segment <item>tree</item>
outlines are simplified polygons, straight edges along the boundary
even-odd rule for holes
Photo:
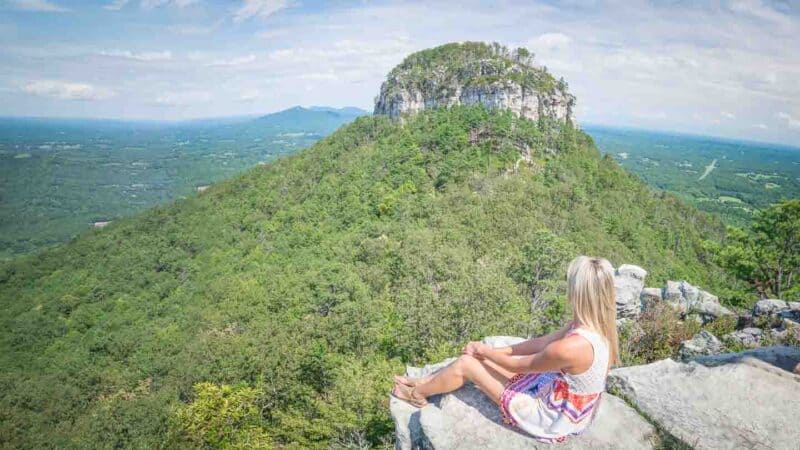
[[[567,260],[576,252],[570,243],[546,230],[537,230],[524,246],[522,250],[522,260],[515,270],[512,275],[516,282],[523,284],[530,298],[530,309],[532,318],[537,318],[543,315],[548,316],[552,314],[561,315],[558,300],[551,295],[564,290],[558,288],[565,278]]]
[[[800,269],[800,199],[792,199],[775,204],[757,214],[749,231],[730,226],[725,244],[716,249],[716,259],[719,264],[731,271],[738,277],[750,283],[762,299],[770,295],[781,299],[787,294],[792,295],[797,287],[795,277]]]

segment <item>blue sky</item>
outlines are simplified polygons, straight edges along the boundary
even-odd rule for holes
[[[409,52],[453,41],[482,40],[531,48],[538,62],[568,81],[578,100],[578,122],[669,130],[800,145],[800,4],[794,1],[772,2],[754,0],[646,2],[642,1],[450,2],[316,2],[300,0],[107,0],[85,1],[53,0],[0,0],[0,115],[176,120],[190,118],[266,113],[295,105],[355,105],[370,110],[383,76]]]

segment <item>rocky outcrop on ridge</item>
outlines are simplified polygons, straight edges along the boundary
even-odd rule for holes
[[[624,264],[615,270],[615,285],[617,292],[617,316],[621,319],[635,319],[645,310],[656,305],[661,302],[668,302],[685,316],[693,315],[704,323],[724,315],[733,315],[733,312],[721,305],[717,296],[692,285],[686,281],[668,281],[663,288],[644,288],[647,271],[636,265]]]
[[[795,424],[800,403],[800,346],[800,303],[771,299],[758,301],[751,311],[738,316],[720,304],[717,297],[685,281],[668,281],[663,288],[645,288],[646,270],[634,265],[622,265],[615,270],[618,322],[636,322],[642,313],[662,302],[671,305],[684,320],[698,319],[702,324],[728,315],[738,322],[737,329],[719,339],[705,328],[681,345],[677,355],[683,362],[667,359],[644,365],[618,368],[610,372],[608,387],[595,422],[584,434],[569,439],[557,447],[567,449],[662,448],[666,439],[700,449],[777,448],[800,448]],[[420,410],[392,397],[390,407],[396,430],[396,449],[542,449],[551,447],[503,424],[498,406],[471,384],[454,392],[429,399],[432,404]],[[418,377],[433,373],[450,363],[452,359],[420,368],[407,367],[407,376]],[[519,342],[522,337],[488,337],[483,341],[499,348]],[[728,348],[753,348],[739,353],[723,353]],[[768,346],[779,342],[792,342],[794,346]]]
[[[697,449],[780,448],[796,448],[796,405],[800,404],[800,377],[790,372],[800,361],[800,348],[784,346],[757,349],[739,353],[697,357],[687,364],[668,359],[645,365],[613,369],[609,377],[609,392],[604,395],[595,421],[586,432],[556,446],[561,449],[649,449],[663,447],[663,438],[678,439]],[[431,404],[419,410],[395,398],[390,398],[390,411],[395,424],[397,450],[426,449],[551,449],[554,444],[544,444],[503,423],[498,406],[473,385],[469,384],[456,391],[429,399]],[[420,368],[407,367],[407,376],[418,377],[433,373],[450,364],[450,360]],[[490,337],[483,341],[497,347],[520,342],[522,338]],[[650,420],[662,430],[660,436]]]
[[[519,431],[504,424],[498,406],[473,385],[469,384],[456,391],[429,399],[431,404],[421,409],[417,409],[395,398],[391,398],[390,407],[396,430],[395,449],[400,450],[423,449],[543,449],[552,448],[552,444],[541,443]],[[604,394],[595,422],[585,433],[557,446],[561,449],[631,449],[652,448],[655,437],[655,428],[622,400],[611,394]],[[451,360],[421,368],[407,367],[407,375],[417,377],[435,372],[451,362]],[[512,344],[522,340],[521,338],[489,337],[483,341],[497,347]]]
[[[715,355],[721,353],[722,349],[722,342],[710,332],[706,330],[702,330],[691,339],[682,343],[679,349],[679,355],[682,360],[686,360],[705,355]]]
[[[523,49],[511,51],[497,44],[467,42],[448,44],[412,54],[390,72],[375,101],[374,113],[387,115],[393,118],[431,108],[481,104],[491,109],[507,109],[520,116],[535,120],[541,117],[547,117],[561,122],[571,120],[575,98],[567,92],[566,83],[557,80],[543,68],[535,66],[527,51]]]
[[[800,377],[774,365],[781,361],[781,366],[788,367],[800,361],[800,347],[776,347],[755,352],[702,357],[686,364],[668,359],[641,366],[626,367],[613,370],[609,377],[609,389],[625,398],[668,433],[696,449],[781,449],[798,448],[798,437],[796,424],[800,394]]]

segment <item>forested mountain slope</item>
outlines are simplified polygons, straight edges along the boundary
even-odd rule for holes
[[[405,363],[419,364],[449,356],[468,340],[494,334],[521,335],[546,331],[565,318],[562,283],[565,262],[580,253],[606,256],[616,265],[627,262],[647,267],[653,284],[682,277],[724,297],[732,282],[704,257],[702,240],[722,237],[721,222],[667,195],[657,194],[598,152],[590,137],[564,122],[543,118],[536,123],[503,110],[490,110],[480,106],[423,110],[400,123],[383,116],[362,117],[300,153],[254,169],[199,194],[83,234],[69,244],[8,263],[0,271],[0,445],[4,447],[147,447],[294,445],[314,447],[391,443],[392,426],[386,401],[392,373],[400,373]]]

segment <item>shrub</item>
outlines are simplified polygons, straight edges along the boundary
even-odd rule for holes
[[[259,390],[242,385],[218,385],[211,383],[198,383],[193,387],[197,396],[193,402],[177,411],[175,422],[173,426],[174,442],[182,441],[204,448],[273,448],[270,438],[261,427],[262,419],[258,405]]]
[[[679,312],[671,306],[665,303],[660,303],[645,311],[638,321],[639,331],[633,333],[629,330],[623,329],[621,333],[623,341],[621,347],[625,350],[621,353],[624,365],[647,363],[675,356],[682,342],[692,338],[700,329],[700,324],[691,320],[681,321]]]

